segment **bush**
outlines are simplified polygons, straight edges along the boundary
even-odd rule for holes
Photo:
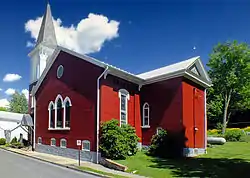
[[[19,142],[15,142],[17,143],[12,143],[11,142],[10,147],[15,148],[19,148],[17,149],[23,148],[23,145]]]
[[[243,129],[245,132],[250,132],[250,127],[249,126]]]
[[[18,143],[17,138],[15,136],[11,141],[10,143],[12,144],[17,143]]]
[[[122,125],[122,127],[124,139],[126,139],[126,144],[128,144],[128,150],[129,148],[128,154],[129,156],[134,155],[137,153],[138,149],[138,147],[137,147],[139,139],[137,135],[136,134],[135,130],[132,126],[128,125]]]
[[[6,143],[6,139],[4,138],[0,138],[0,145],[5,145]]]
[[[121,127],[118,126],[119,121],[114,119],[112,120],[101,124],[100,150],[102,155],[103,156],[110,159],[124,159],[128,156],[136,154],[137,150],[137,144],[139,140],[139,139],[136,134],[134,128],[128,125],[124,125]]]
[[[224,136],[226,140],[226,141],[230,141],[234,142],[237,141],[241,141],[244,135],[245,135],[243,131],[243,130],[236,128],[232,128],[234,129],[227,129]]]
[[[211,129],[213,130],[207,130],[207,135],[212,136],[219,136],[220,135],[220,131],[216,129]]]
[[[185,146],[185,142],[186,140],[183,132],[177,132],[179,133],[173,132],[168,132],[165,130],[161,129],[158,133],[158,135],[156,134],[152,137],[150,146],[148,151],[148,155],[164,158],[175,157],[179,157],[183,156],[183,149]]]

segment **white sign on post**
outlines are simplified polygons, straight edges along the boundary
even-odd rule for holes
[[[77,146],[81,146],[81,140],[77,140]]]
[[[80,152],[81,146],[80,148],[81,144],[81,140],[77,140],[77,146],[79,146],[79,150],[78,153],[79,151],[78,160],[78,164],[80,167],[80,161],[81,157]]]

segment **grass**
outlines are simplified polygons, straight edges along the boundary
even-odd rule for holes
[[[124,176],[117,175],[110,173],[105,172],[90,168],[86,167],[80,167],[78,168],[84,171],[87,171],[97,173],[103,175],[109,176],[115,178],[128,178]]]
[[[219,145],[212,148],[208,148],[208,154],[200,156],[195,158],[175,159],[160,159],[151,157],[146,155],[142,152],[125,160],[116,161],[129,167],[129,172],[136,170],[138,174],[150,177],[158,178],[179,177],[219,177],[217,178],[226,177],[239,177],[243,178],[245,177],[249,177],[250,173],[250,143],[244,142],[229,142],[224,145]]]

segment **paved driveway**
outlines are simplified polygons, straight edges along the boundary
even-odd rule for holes
[[[99,177],[95,176],[84,173],[79,172],[65,168],[64,168],[48,163],[37,160],[23,156],[3,150],[0,149],[0,177],[5,178],[97,178]]]

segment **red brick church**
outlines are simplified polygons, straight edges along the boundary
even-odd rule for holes
[[[187,139],[183,150],[186,157],[206,153],[206,88],[212,84],[199,56],[151,71],[137,75],[128,72],[85,55],[79,54],[75,52],[57,45],[56,36],[52,20],[50,6],[48,5],[44,15],[36,45],[29,55],[31,64],[30,97],[29,104],[30,112],[34,119],[33,147],[37,151],[74,158],[77,158],[77,140],[81,140],[81,159],[94,162],[98,162],[100,155],[98,148],[100,123],[106,121],[113,119],[119,120],[120,125],[129,124],[136,128],[136,133],[140,139],[138,146],[148,146],[152,137],[161,128],[173,131],[179,131],[185,128],[185,135]]]

